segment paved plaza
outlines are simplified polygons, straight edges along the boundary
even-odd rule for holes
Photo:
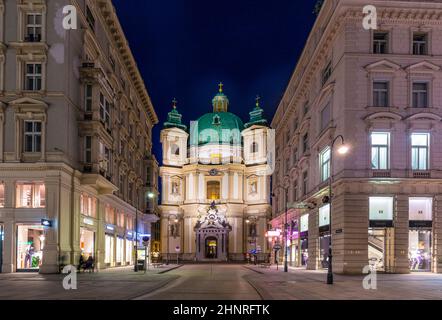
[[[331,286],[325,284],[326,276],[325,271],[307,271],[299,269],[291,269],[285,274],[280,266],[279,271],[274,267],[267,269],[249,265],[204,264],[172,266],[151,270],[145,274],[144,272],[134,273],[131,268],[126,268],[90,274],[78,274],[78,290],[65,290],[62,285],[63,275],[17,274],[0,274],[0,299],[7,300],[23,299],[28,300],[317,300],[348,300],[387,299],[391,300],[416,299],[442,299],[442,275],[424,273],[405,275],[377,274],[377,290],[365,290],[362,286],[364,276],[347,276],[335,275],[335,284]]]

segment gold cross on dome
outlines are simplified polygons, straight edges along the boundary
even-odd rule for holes
[[[175,97],[172,101],[173,105],[173,108],[176,109],[177,105],[177,101]]]
[[[223,86],[224,86],[222,82],[220,82],[219,85],[219,92],[222,93],[223,91]]]

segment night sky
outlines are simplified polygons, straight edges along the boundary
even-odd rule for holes
[[[270,122],[284,92],[316,17],[312,12],[316,0],[266,0],[234,0],[214,1],[204,0],[113,0],[121,23],[160,120],[154,131],[154,152],[159,160],[161,159],[161,146],[159,142],[159,133],[171,107],[172,98],[178,99],[178,109],[183,115],[183,121],[188,127],[191,120],[196,120],[205,113],[212,112],[211,100],[217,92],[219,82],[224,82],[224,91],[230,101],[229,110],[242,118],[245,123],[249,118],[248,113],[253,109],[255,98],[258,93],[262,98],[261,103],[267,118]]]

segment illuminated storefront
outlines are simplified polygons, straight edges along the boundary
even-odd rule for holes
[[[394,201],[394,197],[369,197],[369,219],[368,242],[368,257],[369,263],[376,271],[385,271],[389,272],[394,263],[394,227],[393,223]]]
[[[433,198],[409,198],[409,253],[410,271],[432,271],[432,251],[433,203]]]
[[[85,259],[88,259],[91,255],[94,259],[96,257],[95,250],[95,232],[92,231],[85,228],[80,228],[80,246],[81,252],[83,255]]]
[[[124,254],[125,246],[124,241],[126,240],[122,239],[124,238],[118,237],[116,239],[116,265],[119,266],[123,265],[125,259]]]
[[[114,235],[109,234],[105,234],[105,257],[104,261],[107,267],[111,267],[115,265],[115,253],[114,255],[115,249],[115,239]]]
[[[307,214],[300,217],[300,224],[301,254],[301,265],[302,267],[306,267],[308,262],[308,232],[309,214]]]
[[[17,248],[16,252],[17,262],[17,271],[38,271],[42,263],[43,253],[45,238],[43,227],[40,225],[18,225],[17,228]]]

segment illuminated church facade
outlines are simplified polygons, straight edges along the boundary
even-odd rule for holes
[[[205,114],[188,126],[183,124],[175,102],[161,133],[161,140],[163,152],[163,164],[159,171],[162,183],[161,202],[161,245],[163,259],[181,259],[189,261],[243,261],[248,253],[256,253],[259,259],[264,259],[269,251],[267,240],[265,236],[271,212],[270,197],[269,151],[273,146],[268,142],[271,134],[258,99],[255,107],[250,114],[250,121],[246,124],[236,115],[228,111],[229,102],[221,83],[219,91],[213,100],[213,112]]]

